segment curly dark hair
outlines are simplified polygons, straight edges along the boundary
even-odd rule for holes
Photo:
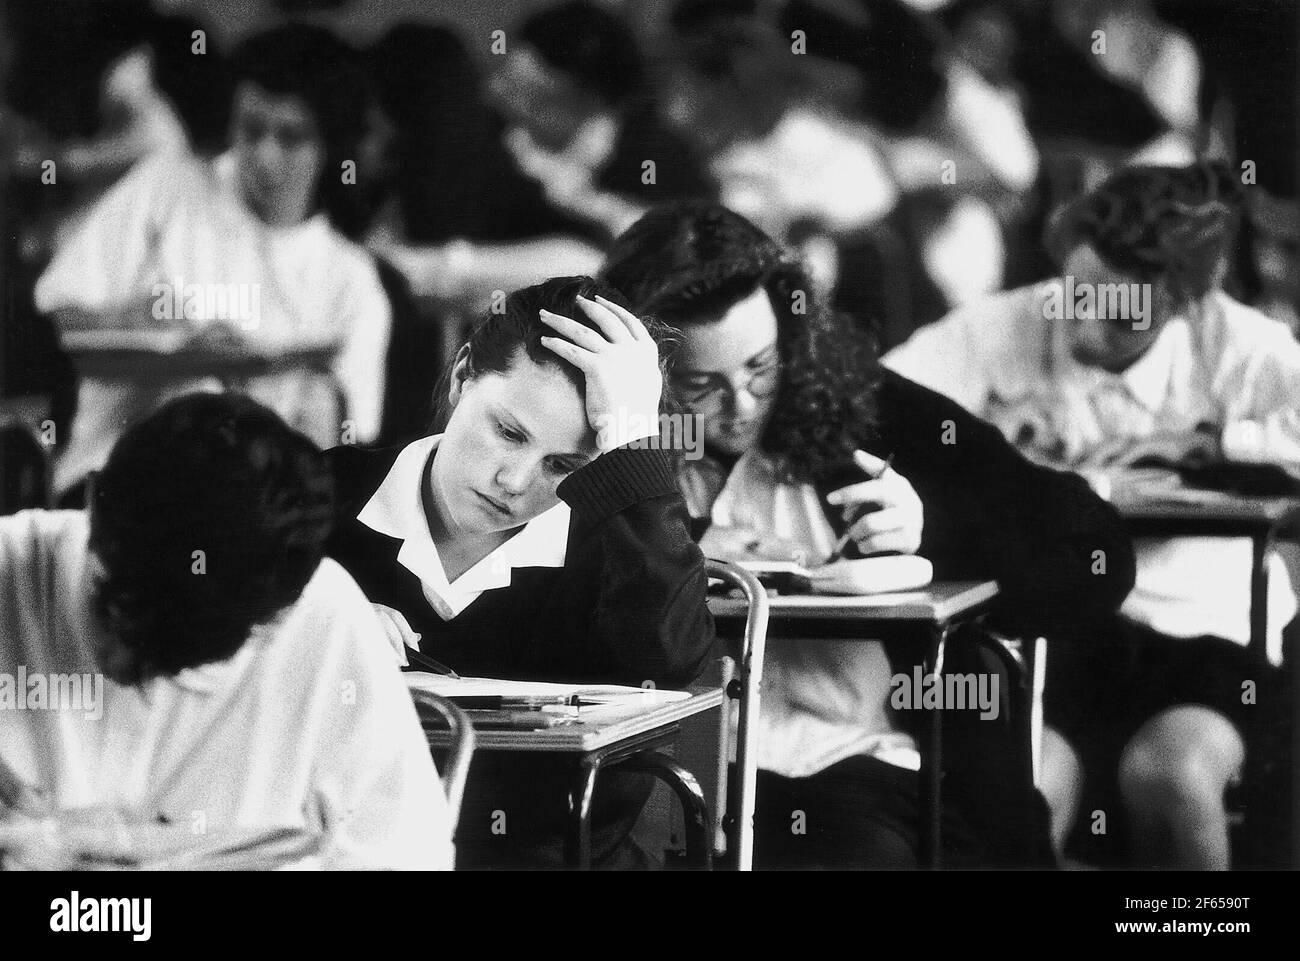
[[[544,309],[569,318],[594,330],[599,329],[575,303],[577,297],[591,298],[598,295],[626,309],[633,310],[621,292],[604,281],[587,276],[578,275],[553,278],[508,294],[500,310],[486,311],[474,325],[461,349],[469,347],[470,377],[488,373],[506,373],[512,368],[521,349],[530,360],[539,365],[553,365],[564,372],[581,396],[585,396],[585,379],[583,373],[542,345],[541,337],[555,335],[555,331],[540,320],[539,311]],[[676,331],[650,316],[641,315],[640,319],[659,348],[661,374],[666,371],[669,357],[677,342]],[[435,401],[434,433],[444,429],[451,412],[448,397],[448,389],[456,359],[455,354],[440,379]],[[665,410],[675,409],[669,392],[665,388],[661,408]]]
[[[1240,186],[1230,170],[1220,162],[1201,162],[1186,167],[1136,166],[1118,171],[1093,190],[1070,203],[1052,218],[1046,231],[1045,245],[1060,265],[1078,245],[1089,244],[1108,265],[1149,282],[1164,280],[1178,307],[1200,299],[1215,286],[1231,248],[1241,216]]]
[[[245,643],[253,626],[267,621],[298,598],[319,564],[334,518],[334,484],[323,455],[307,438],[288,427],[274,412],[243,396],[228,394],[195,394],[176,399],[128,430],[116,444],[104,469],[94,480],[91,501],[91,547],[106,571],[96,590],[95,607],[109,630],[132,655],[132,682],[231,657]]]
[[[684,327],[718,320],[731,306],[762,288],[767,294],[778,322],[778,347],[783,367],[773,414],[759,442],[764,450],[778,458],[791,481],[820,481],[852,463],[853,452],[876,434],[876,391],[882,374],[874,341],[814,299],[812,284],[801,264],[751,222],[719,204],[703,201],[686,201],[659,206],[643,216],[616,240],[599,275],[626,293],[635,311],[652,313],[668,323]]]

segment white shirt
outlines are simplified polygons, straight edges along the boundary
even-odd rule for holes
[[[896,203],[899,195],[871,128],[836,115],[797,107],[790,109],[764,138],[734,144],[712,160],[712,172],[720,184],[724,204],[775,235],[783,235],[794,221],[811,218],[831,231],[848,231],[868,226],[888,215]]]
[[[830,640],[818,638],[770,638],[767,645],[762,683],[763,694],[757,734],[759,768],[792,778],[811,776],[846,758],[863,754],[912,770],[919,769],[919,755],[912,737],[895,729],[886,707],[891,691],[891,668],[882,644],[874,640]],[[739,532],[742,541],[758,530],[803,547],[811,558],[829,555],[836,539],[812,485],[782,482],[772,460],[754,447],[739,459],[711,506],[692,465],[688,465],[683,485],[688,507],[695,517],[709,511],[711,525],[699,542],[706,556],[726,559],[736,555],[733,532]]]
[[[240,199],[231,157],[206,162],[184,151],[168,152],[141,160],[108,190],[60,247],[35,287],[35,303],[42,312],[76,309],[105,316],[129,310],[133,329],[197,329],[224,316],[208,316],[206,299],[198,317],[159,319],[159,291],[185,290],[195,285],[214,292],[236,284],[252,320],[240,315],[235,324],[254,347],[269,354],[300,348],[335,349],[332,369],[347,400],[351,437],[346,439],[337,417],[333,383],[313,371],[295,370],[251,379],[246,390],[323,447],[372,440],[380,427],[386,354],[391,322],[389,306],[373,262],[365,252],[338,233],[321,213],[291,227],[272,227],[259,220]],[[220,389],[214,378],[172,378],[160,383],[85,377],[80,381],[77,417],[55,469],[55,489],[64,490],[104,463],[123,427],[180,393]]]
[[[0,752],[22,780],[48,791],[61,809],[108,805],[202,829],[288,827],[326,832],[325,863],[330,866],[444,869],[452,866],[451,831],[444,793],[411,701],[368,602],[344,569],[326,558],[298,599],[271,623],[254,629],[248,641],[230,659],[128,687],[103,678],[98,709],[0,710]],[[91,609],[86,520],[84,513],[27,511],[0,520],[0,675],[97,673],[92,640],[101,628]]]
[[[1088,469],[1100,448],[1118,439],[1136,440],[1160,432],[1188,432],[1205,420],[1222,426],[1225,454],[1235,459],[1276,461],[1300,468],[1300,345],[1283,325],[1217,291],[1208,298],[1200,324],[1177,316],[1167,322],[1148,351],[1125,372],[1114,374],[1073,361],[1061,336],[1062,322],[1045,320],[1044,304],[1059,293],[1059,280],[993,295],[964,306],[918,332],[883,358],[886,366],[919,383],[950,396],[973,413],[994,423],[1027,457],[1059,467]],[[1136,538],[1137,584],[1122,608],[1126,614],[1166,634],[1182,637],[1212,634],[1245,644],[1248,640],[1250,544],[1246,539]],[[1270,557],[1269,639],[1275,662],[1279,659],[1281,630],[1297,610],[1284,553]]]
[[[435,611],[445,622],[454,619],[485,591],[509,586],[514,567],[563,567],[566,558],[570,508],[562,502],[528,522],[518,532],[453,581],[449,581],[432,537],[423,504],[422,489],[427,480],[425,465],[441,439],[441,433],[413,442],[401,451],[381,484],[360,512],[357,520],[379,533],[403,540],[397,560],[420,580],[423,594]]]

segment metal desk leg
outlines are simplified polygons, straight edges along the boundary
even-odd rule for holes
[[[569,796],[569,809],[570,825],[565,847],[565,859],[569,867],[587,871],[591,866],[591,811],[596,781],[603,759],[598,756],[584,756],[580,761],[575,778],[571,785]]]
[[[921,828],[919,840],[922,866],[933,869],[941,866],[941,811],[942,732],[943,710],[930,711],[919,776],[919,791]],[[924,663],[924,674],[935,678],[934,683],[939,683],[942,672],[945,646],[949,630],[948,624],[932,626]]]
[[[1249,652],[1257,674],[1257,684],[1269,672],[1267,620],[1269,575],[1267,564],[1267,553],[1272,538],[1267,534],[1258,534],[1252,538],[1252,551]],[[1264,799],[1262,795],[1265,760],[1260,754],[1267,733],[1263,722],[1266,712],[1263,708],[1250,712],[1250,722],[1242,733],[1246,743],[1246,754],[1242,772],[1245,804],[1245,829],[1253,844],[1254,832],[1259,826],[1259,811]]]
[[[651,774],[668,785],[674,791],[683,807],[686,841],[686,864],[690,867],[709,869],[712,864],[709,836],[710,826],[708,807],[703,791],[694,775],[669,756],[659,752],[651,752],[630,758],[621,765],[622,769]]]
[[[1291,861],[1290,866],[1294,869],[1300,869],[1300,695],[1300,651],[1293,648],[1290,653],[1289,662],[1286,666],[1290,676],[1291,714],[1290,722],[1291,776],[1290,820],[1291,828]]]
[[[1268,666],[1267,631],[1269,580],[1267,562],[1267,553],[1272,538],[1267,534],[1257,534],[1252,540],[1251,596],[1250,605],[1250,651],[1258,667]]]

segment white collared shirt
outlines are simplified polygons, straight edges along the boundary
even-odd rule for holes
[[[873,640],[775,637],[768,640],[763,676],[763,700],[758,722],[758,767],[791,778],[809,777],[849,757],[865,755],[911,770],[919,770],[919,755],[912,737],[895,729],[887,705],[890,696],[892,671],[882,643]],[[810,558],[829,555],[836,539],[812,484],[784,482],[772,459],[755,446],[738,459],[713,503],[696,483],[698,469],[689,464],[683,479],[688,506],[697,517],[708,511],[712,523],[699,542],[708,557],[744,557],[742,544],[761,530],[804,548]]]
[[[228,153],[209,162],[181,149],[143,158],[106,191],[62,242],[34,288],[35,305],[44,313],[79,310],[102,316],[129,309],[135,329],[197,330],[222,316],[207,316],[207,299],[194,297],[199,316],[183,317],[190,291],[235,292],[249,315],[234,323],[254,350],[273,357],[295,349],[334,350],[330,376],[301,366],[249,378],[242,387],[324,448],[336,445],[345,431],[361,444],[373,440],[379,431],[391,320],[389,304],[372,257],[333,228],[322,212],[292,226],[271,226],[260,221],[239,196],[233,160]],[[62,428],[54,484],[60,493],[103,464],[124,426],[145,416],[170,399],[192,391],[221,389],[217,377],[167,377],[156,381],[95,375],[81,377],[76,418],[70,433]],[[336,388],[345,396],[349,424],[339,424]]]
[[[428,482],[425,465],[441,439],[441,433],[410,443],[400,452],[382,483],[359,513],[357,520],[379,533],[404,541],[396,559],[419,579],[424,596],[444,622],[455,618],[485,591],[509,586],[513,569],[525,567],[563,567],[566,558],[570,508],[563,501],[525,524],[518,532],[453,581],[449,581],[432,537],[422,498],[423,485]]]
[[[914,381],[946,395],[993,424],[1027,457],[1052,466],[1087,470],[1100,450],[1118,440],[1136,440],[1160,432],[1191,432],[1201,421],[1222,425],[1224,453],[1236,459],[1277,461],[1300,468],[1300,345],[1283,325],[1219,292],[1212,294],[1198,323],[1176,316],[1167,322],[1148,351],[1124,372],[1116,374],[1075,362],[1062,340],[1063,322],[1045,319],[1044,303],[1060,293],[1058,280],[982,298],[921,329],[883,358],[885,365]],[[1251,546],[1246,539],[1140,538],[1134,541],[1138,564],[1137,584],[1122,608],[1125,614],[1166,634],[1185,638],[1209,633],[1245,644],[1249,636]],[[1300,572],[1287,572],[1295,553],[1286,548],[1270,557],[1269,655],[1279,662],[1281,630],[1298,610],[1292,583],[1300,583]]]
[[[329,840],[323,857],[325,866],[420,869],[451,867],[451,826],[442,788],[410,698],[369,602],[338,563],[325,558],[298,599],[272,621],[254,628],[245,644],[230,658],[129,687],[99,675],[93,642],[101,630],[93,611],[85,513],[28,511],[0,519],[0,681],[6,681],[11,708],[17,677],[98,676],[94,697],[47,699],[41,708],[0,709],[0,755],[25,783],[46,792],[59,809],[111,806],[150,821],[160,816],[198,832],[285,827],[324,832]]]

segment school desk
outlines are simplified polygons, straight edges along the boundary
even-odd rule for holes
[[[216,377],[228,389],[239,389],[252,378],[296,370],[328,372],[337,350],[336,344],[296,346],[272,353],[264,352],[246,344],[219,341],[205,342],[194,339],[195,331],[187,328],[158,330],[77,330],[64,333],[60,341],[80,374],[103,379],[150,383],[160,380],[193,377]]]
[[[1267,626],[1269,579],[1266,557],[1276,541],[1300,541],[1300,498],[1276,497],[1250,497],[1227,493],[1145,484],[1119,474],[1102,491],[1123,517],[1132,536],[1249,538],[1252,543],[1252,560],[1250,572],[1249,651],[1260,669],[1268,668]],[[1263,779],[1260,775],[1261,765],[1267,761],[1258,751],[1247,751],[1243,781],[1248,822],[1250,810],[1258,808]],[[1292,745],[1300,745],[1300,699],[1291,705]],[[1300,693],[1300,658],[1292,657],[1288,666],[1291,673],[1289,690]],[[1293,761],[1291,798],[1294,806],[1300,801],[1300,760]],[[1300,867],[1300,831],[1294,831],[1290,856],[1292,867]],[[1250,743],[1261,744],[1260,731],[1246,732]],[[1263,711],[1253,716],[1263,719]]]
[[[618,765],[627,770],[651,774],[671,787],[683,805],[686,827],[686,865],[703,868],[711,866],[710,819],[705,795],[693,775],[660,749],[671,745],[677,738],[682,720],[723,705],[724,692],[719,687],[693,687],[689,698],[631,711],[612,719],[583,721],[542,729],[475,729],[475,751],[542,752],[557,755],[557,762],[570,767],[569,810],[570,824],[564,852],[568,865],[582,870],[591,867],[591,807],[597,778],[602,770]],[[449,745],[448,728],[435,722],[425,722],[425,734],[432,749],[446,749]]]
[[[803,595],[777,596],[770,598],[768,636],[832,638],[902,642],[917,645],[923,653],[923,674],[942,675],[945,644],[952,630],[985,612],[999,592],[995,581],[937,582],[919,590],[858,596]],[[922,863],[929,867],[940,867],[941,835],[942,710],[929,711],[927,735],[918,745],[921,758],[920,787],[921,847]],[[735,630],[743,622],[747,609],[745,601],[728,597],[713,597],[708,603],[721,631]],[[1015,677],[1023,668],[1014,655],[1000,645],[992,647]],[[1015,715],[1024,722],[1023,731],[1028,756],[1030,724],[1027,703]]]

